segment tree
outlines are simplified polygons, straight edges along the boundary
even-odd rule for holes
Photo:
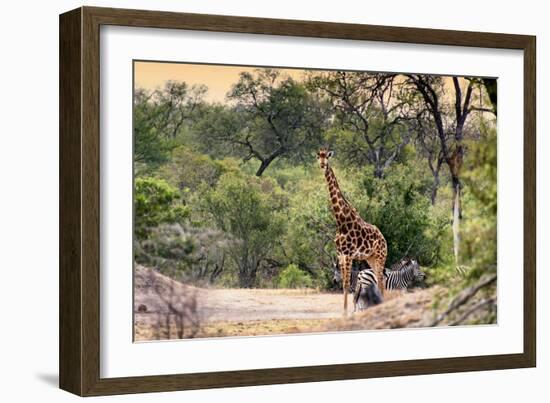
[[[410,98],[409,112],[412,119],[408,122],[415,132],[414,143],[416,146],[416,152],[427,161],[428,166],[433,178],[430,194],[431,205],[435,205],[439,188],[441,184],[441,171],[445,161],[445,157],[441,145],[441,141],[436,128],[432,114],[428,111],[420,94],[413,94]]]
[[[237,268],[240,287],[248,288],[253,287],[256,283],[258,273],[266,262],[276,244],[277,240],[284,232],[284,220],[281,213],[286,203],[286,197],[273,180],[251,176],[247,177],[231,174],[225,174],[220,179],[216,188],[207,189],[202,198],[204,209],[211,216],[217,227],[233,238],[228,247],[228,255]]]
[[[172,151],[168,162],[158,169],[157,174],[168,181],[172,185],[183,191],[196,191],[204,182],[210,186],[214,186],[219,178],[228,168],[219,160],[215,160],[208,156],[199,154],[184,146],[179,146]]]
[[[144,89],[136,89],[134,96],[134,162],[157,165],[167,160],[169,153],[177,144],[174,140],[178,135],[186,122],[190,121],[199,110],[203,102],[203,98],[207,90],[206,86],[200,85],[190,86],[184,82],[168,81],[163,88],[153,91],[148,91]]]
[[[492,106],[492,111],[495,115],[496,117],[497,113],[497,81],[496,79],[482,78],[481,80],[486,90]]]
[[[350,199],[363,218],[377,226],[384,235],[388,245],[388,255],[386,263],[389,266],[405,256],[413,256],[419,259],[422,264],[431,265],[439,261],[442,254],[442,237],[443,231],[448,229],[447,224],[448,220],[435,212],[431,207],[429,200],[426,196],[430,176],[424,175],[418,164],[409,164],[395,164],[388,171],[385,178],[377,178],[365,172],[356,175],[359,179],[354,192],[350,194]]]
[[[453,94],[451,96],[452,105],[447,104],[445,97],[445,85],[443,77],[430,75],[410,74],[406,76],[410,83],[419,93],[424,101],[427,110],[431,116],[439,144],[440,149],[436,156],[445,162],[449,169],[453,193],[452,205],[455,258],[458,265],[460,236],[459,229],[459,222],[462,218],[461,197],[461,171],[464,159],[465,149],[464,143],[466,126],[467,121],[472,111],[476,109],[473,105],[473,92],[475,87],[480,85],[479,80],[468,78],[464,79],[466,88],[464,94],[458,77],[451,78]],[[439,180],[438,175],[434,179]]]
[[[464,162],[467,168],[463,175],[463,181],[465,185],[465,205],[471,213],[465,220],[463,232],[463,238],[462,258],[471,263],[472,267],[469,273],[470,279],[476,280],[486,273],[496,273],[497,255],[497,148],[497,141],[496,128],[481,127],[483,141],[477,141],[469,145],[469,158]]]
[[[438,315],[429,326],[434,326],[445,320],[447,324],[454,325],[460,324],[495,323],[497,319],[496,311],[497,293],[497,145],[496,129],[480,126],[483,141],[478,141],[469,145],[469,158],[464,162],[467,167],[462,178],[465,185],[464,204],[472,213],[466,217],[463,230],[464,240],[464,246],[461,250],[462,259],[469,262],[469,266],[455,289],[461,290],[449,303],[446,309]]]
[[[467,88],[463,97],[458,77],[452,77],[452,84],[454,91],[454,117],[443,99],[444,95],[444,87],[443,78],[439,76],[411,74],[407,76],[413,85],[421,95],[425,103],[427,110],[431,115],[439,142],[441,155],[449,169],[453,188],[453,209],[458,208],[460,218],[460,191],[461,187],[460,178],[460,172],[462,165],[465,151],[463,142],[465,125],[472,108],[471,102],[474,85],[474,80],[467,80]]]
[[[311,149],[318,147],[322,141],[322,136],[329,115],[323,104],[309,93],[304,86],[289,77],[284,77],[278,69],[258,69],[254,73],[246,72],[241,73],[240,78],[227,95],[228,100],[232,103],[232,107],[215,106],[198,129],[209,144],[217,144],[229,150],[237,152],[245,161],[253,159],[261,162],[255,174],[260,177],[273,161],[280,158],[303,160],[311,154]]]
[[[320,73],[310,75],[308,82],[310,88],[318,90],[327,96],[337,113],[336,117],[340,123],[340,130],[336,132],[333,138],[338,144],[346,160],[360,166],[368,163],[374,167],[374,175],[379,178],[383,177],[384,173],[391,164],[395,162],[403,148],[409,143],[412,133],[405,123],[406,117],[403,113],[403,108],[407,104],[400,99],[400,91],[402,86],[397,80],[397,75],[359,72],[334,71],[336,72]]]
[[[301,269],[318,276],[322,268],[331,270],[336,261],[336,255],[334,247],[334,237],[336,228],[334,219],[327,194],[326,184],[320,172],[316,172],[317,176],[313,180],[302,177],[296,179],[296,183],[292,183],[294,188],[290,190],[290,200],[288,212],[288,230],[282,240],[282,253],[285,261],[296,264]]]

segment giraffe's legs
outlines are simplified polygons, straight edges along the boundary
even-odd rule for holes
[[[352,257],[345,255],[340,255],[339,260],[340,267],[343,286],[344,304],[344,314],[347,314],[347,310],[348,294],[350,286],[351,275],[352,261]]]

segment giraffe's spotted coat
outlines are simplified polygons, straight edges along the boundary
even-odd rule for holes
[[[353,260],[359,260],[366,261],[375,272],[382,294],[384,290],[384,278],[383,273],[387,255],[387,242],[378,228],[362,219],[355,208],[345,199],[340,189],[334,173],[328,162],[333,153],[325,149],[321,149],[318,154],[319,165],[324,172],[329,192],[332,209],[337,225],[337,233],[334,239],[338,255],[339,265],[342,273],[344,296],[344,309],[347,310],[347,291],[349,287],[351,275],[351,268]]]

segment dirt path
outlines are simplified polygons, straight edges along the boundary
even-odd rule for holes
[[[285,319],[323,319],[340,317],[342,313],[342,295],[331,293],[321,293],[305,290],[274,290],[252,289],[215,289],[211,290],[204,290],[199,294],[201,303],[208,321],[239,321]]]
[[[210,322],[221,321],[239,321],[285,319],[318,319],[335,318],[341,316],[343,300],[341,294],[335,293],[320,293],[313,290],[267,289],[208,289],[189,286],[176,282],[162,275],[141,267],[136,272],[135,306],[136,314],[140,314],[139,307],[144,304],[148,313],[170,313],[170,305],[185,305],[185,301],[195,298],[200,309],[203,320]]]
[[[136,271],[135,292],[135,315],[136,339],[141,340],[180,337],[205,337],[235,335],[253,335],[353,329],[374,329],[418,326],[427,316],[432,317],[431,305],[438,294],[444,294],[444,290],[436,287],[431,289],[406,293],[398,292],[388,293],[383,304],[342,319],[342,312],[343,297],[340,293],[317,292],[313,290],[263,289],[208,289],[189,286],[176,282],[149,269],[139,267]]]

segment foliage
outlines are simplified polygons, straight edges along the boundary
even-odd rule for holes
[[[186,236],[181,225],[177,224],[162,224],[150,230],[147,238],[138,238],[134,244],[134,253],[136,262],[143,264],[150,267],[154,267],[158,270],[164,273],[172,276],[176,273],[182,273],[187,267],[191,253],[196,249],[192,239]]]
[[[469,169],[464,174],[465,189],[464,208],[468,213],[465,218],[462,241],[462,259],[470,263],[469,279],[479,279],[484,273],[496,271],[497,252],[496,245],[497,234],[496,230],[497,196],[497,161],[496,130],[483,127],[484,137],[483,141],[469,144],[471,156],[467,162]]]
[[[214,186],[223,173],[231,169],[228,165],[219,160],[215,160],[207,155],[199,154],[184,146],[180,146],[172,151],[169,161],[159,169],[157,175],[163,178],[173,186],[178,188],[183,191],[189,191],[194,192],[202,185]]]
[[[137,164],[148,164],[157,165],[165,161],[169,152],[175,145],[172,139],[166,138],[156,123],[156,121],[161,114],[161,109],[159,106],[149,102],[150,95],[146,92],[141,90],[135,92],[134,99],[134,162]]]
[[[388,244],[388,253],[387,262],[388,266],[405,256],[416,256],[422,264],[432,265],[440,261],[442,252],[441,235],[447,228],[448,218],[439,214],[432,208],[427,195],[429,186],[429,182],[414,165],[401,165],[396,165],[389,171],[384,179],[374,177],[368,170],[358,174],[358,184],[354,194],[349,196],[362,216],[368,221],[376,225],[384,235]]]
[[[311,180],[303,178],[295,183],[296,188],[290,200],[289,213],[289,223],[287,233],[283,240],[283,245],[286,257],[301,268],[313,273],[319,272],[319,269],[331,267],[335,260],[335,252],[333,243],[336,227],[330,208],[326,186],[322,175],[319,170]]]
[[[245,160],[255,160],[260,163],[255,174],[260,177],[270,164],[280,158],[302,160],[309,155],[305,151],[320,145],[322,141],[322,133],[328,117],[327,110],[322,103],[307,91],[305,87],[289,77],[283,77],[278,70],[258,69],[254,73],[242,72],[238,81],[227,95],[231,106],[214,105],[206,116],[197,127],[202,142],[209,147],[214,146],[218,150],[222,148],[235,152]]]
[[[136,236],[141,239],[146,238],[153,228],[166,223],[179,223],[184,221],[189,215],[189,208],[182,204],[176,203],[180,198],[178,191],[163,180],[149,177],[143,178],[136,178],[134,185],[135,230]]]
[[[136,239],[134,249],[135,258],[137,262],[156,269],[170,276],[176,276],[186,281],[212,283],[218,280],[226,268],[226,254],[225,250],[228,240],[224,233],[210,228],[196,228],[191,226],[178,224],[163,224],[151,230],[146,239]]]
[[[199,284],[233,287],[314,287],[328,289],[336,256],[334,241],[336,223],[331,210],[325,178],[314,157],[321,144],[330,144],[336,155],[330,160],[343,193],[366,221],[379,227],[388,242],[387,267],[405,255],[417,257],[428,275],[427,283],[459,287],[496,268],[496,125],[492,112],[474,112],[463,123],[456,120],[453,83],[437,77],[346,73],[344,83],[341,72],[309,74],[308,80],[299,80],[270,69],[243,72],[222,103],[209,103],[204,100],[207,88],[174,81],[155,91],[136,90],[134,107],[135,161],[135,261]],[[461,186],[462,208],[460,258],[467,270],[467,276],[457,271],[454,261],[451,208],[456,182]],[[471,92],[470,105],[491,110],[489,96]],[[436,113],[431,112],[422,91],[432,89],[438,101]],[[447,160],[459,147],[463,157],[453,174]],[[463,107],[467,88],[479,88],[475,80],[461,79]]]
[[[251,287],[255,284],[257,275],[272,252],[271,249],[276,246],[276,241],[284,232],[284,219],[282,212],[286,204],[286,196],[273,180],[267,178],[263,179],[230,174],[225,174],[220,179],[216,188],[206,190],[202,197],[203,208],[211,217],[218,228],[228,234],[233,238],[228,250],[228,254],[237,268],[240,287]]]
[[[278,277],[278,288],[308,288],[312,287],[313,283],[310,275],[301,270],[294,264],[290,264],[285,268],[281,271]]]
[[[168,160],[170,151],[178,145],[176,139],[185,127],[186,123],[196,115],[202,104],[202,100],[207,90],[206,86],[190,86],[183,82],[168,81],[163,88],[155,91],[148,91],[141,89],[136,90],[134,96],[134,161],[138,167],[150,165],[154,167]]]
[[[375,176],[381,178],[389,167],[396,162],[402,150],[410,141],[411,133],[406,124],[408,120],[404,113],[407,103],[403,101],[404,86],[396,77],[396,75],[361,72],[332,71],[320,73],[310,73],[307,83],[309,88],[322,94],[329,100],[331,107],[335,112],[336,124],[329,136],[330,143],[338,147],[347,162],[361,166],[367,164],[371,165]]]

